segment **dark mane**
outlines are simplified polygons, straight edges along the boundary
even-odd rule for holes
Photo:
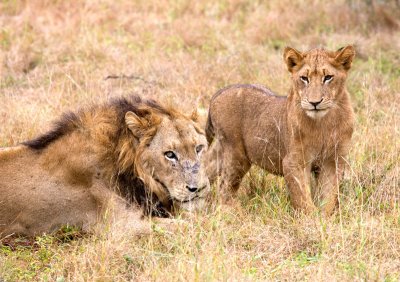
[[[36,150],[40,150],[44,149],[52,143],[64,136],[72,132],[83,125],[80,120],[79,113],[69,112],[63,114],[61,118],[55,122],[51,130],[31,140],[26,141],[22,143],[32,149]],[[116,124],[122,125],[126,112],[131,111],[139,116],[143,116],[147,113],[141,109],[144,105],[164,115],[173,116],[173,111],[163,107],[155,101],[150,99],[148,100],[144,100],[139,96],[133,95],[128,98],[119,98],[111,100],[112,101],[104,106],[114,108],[117,113],[117,117]],[[122,131],[123,127],[120,127],[120,131]],[[95,106],[92,110],[96,110]],[[118,133],[116,137],[120,137]]]
[[[64,113],[60,120],[54,122],[53,129],[42,135],[34,139],[27,141],[23,142],[22,144],[27,146],[35,150],[40,150],[46,148],[50,144],[79,127],[80,121],[78,115],[72,112]]]
[[[133,173],[133,169],[118,173],[117,177],[118,189],[119,194],[123,197],[130,203],[135,203],[142,207],[145,215],[148,215],[160,217],[168,217],[171,211],[171,206],[165,207],[161,204],[156,195],[151,193],[145,186],[145,184]],[[173,116],[174,112],[163,107],[154,100],[149,99],[145,100],[138,96],[134,95],[127,98],[118,98],[111,101],[110,106],[116,110],[117,114],[117,124],[124,124],[125,114],[130,111],[141,117],[147,114],[147,111],[142,108],[150,108],[166,116]],[[120,126],[115,136],[117,139],[122,138],[127,133],[128,129],[124,126]]]
[[[163,206],[155,194],[150,193],[150,192],[145,186],[142,180],[141,180],[131,172],[119,173],[117,177],[118,186],[118,190],[119,194],[131,204],[135,203],[141,207],[142,207],[144,215],[148,215],[160,217],[169,217],[172,207],[172,203],[170,203],[170,206]]]
[[[127,111],[131,111],[140,117],[141,117],[147,114],[147,111],[144,111],[143,108],[149,108],[161,114],[166,116],[171,117],[175,116],[175,110],[164,107],[154,100],[152,99],[143,99],[137,95],[133,95],[127,98],[118,98],[111,101],[110,106],[114,108],[118,113],[119,118],[117,119],[122,121]]]
[[[144,116],[148,114],[148,110],[154,110],[162,115],[173,116],[175,115],[174,111],[163,107],[154,100],[146,100],[136,95],[125,98],[116,98],[105,104],[78,111],[76,113],[70,112],[63,114],[61,118],[54,123],[52,129],[36,138],[22,143],[24,145],[34,150],[39,151],[44,149],[54,142],[78,129],[86,126],[82,117],[87,112],[94,113],[103,111],[106,109],[110,109],[116,113],[116,120],[108,121],[116,126],[116,131],[109,133],[115,146],[129,134],[129,130],[125,124],[125,114],[130,111],[134,112],[137,116]],[[118,184],[117,188],[120,195],[124,197],[130,204],[135,203],[143,207],[145,214],[150,214],[160,216],[167,216],[170,207],[162,207],[156,196],[149,193],[144,184],[135,174],[133,168],[126,171],[121,171],[115,176]],[[116,166],[118,155],[116,146],[109,151],[117,153],[113,162]]]
[[[54,142],[78,129],[85,127],[85,119],[81,117],[86,113],[93,113],[96,118],[95,113],[110,109],[116,113],[115,120],[106,121],[115,125],[116,131],[105,133],[110,135],[111,144],[110,151],[104,152],[107,158],[115,158],[112,162],[116,167],[119,152],[117,146],[120,140],[124,140],[129,134],[129,130],[125,124],[125,114],[130,111],[141,117],[147,115],[149,109],[159,113],[162,115],[166,115],[171,117],[175,115],[174,111],[163,107],[154,100],[145,100],[135,94],[127,98],[116,98],[105,104],[77,111],[76,113],[70,112],[63,114],[61,118],[54,123],[51,130],[36,138],[22,143],[32,149],[39,151],[44,149]],[[165,207],[161,204],[156,195],[151,193],[145,186],[145,184],[135,175],[132,163],[132,168],[125,171],[117,170],[116,179],[118,184],[116,188],[118,193],[130,204],[137,204],[143,208],[145,215],[150,215],[162,217],[168,217],[171,206]]]

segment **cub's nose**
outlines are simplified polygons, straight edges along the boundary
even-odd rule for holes
[[[191,192],[196,192],[198,189],[198,187],[194,186],[186,186],[187,189]]]
[[[314,102],[309,101],[310,104],[314,106],[314,108],[316,108],[318,104],[319,105],[323,100],[322,98],[320,101]]]

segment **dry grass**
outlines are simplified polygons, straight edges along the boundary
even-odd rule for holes
[[[296,218],[289,206],[283,180],[253,169],[242,185],[237,205],[230,207],[215,206],[191,219],[174,234],[157,229],[152,236],[140,239],[110,231],[98,236],[89,236],[71,241],[52,236],[37,237],[34,247],[20,246],[15,250],[0,245],[0,277],[7,281],[93,281],[160,280],[164,281],[245,280],[373,280],[396,281],[400,279],[400,156],[400,52],[400,5],[398,1],[298,1],[246,1],[242,0],[204,1],[127,1],[76,1],[39,0],[35,1],[5,0],[0,2],[0,146],[10,146],[46,130],[50,121],[65,110],[118,95],[126,95],[133,92],[175,104],[185,111],[194,107],[207,108],[209,99],[216,90],[228,84],[253,82],[265,84],[279,93],[285,94],[288,89],[289,77],[281,59],[282,47],[288,44],[303,50],[320,45],[335,49],[351,42],[357,46],[358,56],[348,82],[357,116],[357,126],[338,213],[330,218]],[[135,79],[103,79],[109,75],[123,75],[139,77]]]

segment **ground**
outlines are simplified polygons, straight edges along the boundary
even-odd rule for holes
[[[23,239],[10,245],[0,237],[0,280],[11,281],[140,281],[157,280],[161,281],[332,280],[336,281],[373,280],[396,281],[400,279],[400,212],[399,201],[400,127],[400,1],[291,1],[287,0],[257,1],[234,0],[216,1],[152,1],[130,0],[74,1],[42,0],[33,1],[5,0],[0,3],[0,146],[11,146],[45,131],[52,120],[66,110],[105,100],[109,97],[136,93],[170,103],[187,112],[196,107],[204,113],[214,92],[227,85],[235,83],[258,83],[266,85],[282,96],[288,92],[290,79],[282,59],[283,48],[287,45],[303,50],[319,46],[336,49],[348,44],[356,45],[357,56],[348,80],[348,86],[357,118],[357,123],[337,213],[330,218],[296,216],[290,206],[283,179],[254,168],[246,177],[239,192],[237,205],[221,206],[217,204],[188,219],[174,233],[156,227],[152,236],[138,238],[108,230],[99,235],[89,236],[71,228],[27,242]]]

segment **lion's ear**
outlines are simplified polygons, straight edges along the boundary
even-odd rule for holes
[[[192,112],[190,118],[195,122],[197,122],[199,117],[198,110],[195,108]]]
[[[125,122],[127,126],[131,131],[136,138],[140,139],[145,133],[149,127],[149,119],[145,117],[147,116],[141,117],[139,117],[136,113],[130,111],[125,114]]]
[[[288,69],[291,73],[296,69],[298,69],[303,63],[304,55],[303,57],[302,53],[293,48],[289,47],[286,47],[284,50],[284,54],[283,56]]]
[[[339,65],[344,66],[342,67],[346,70],[349,70],[351,66],[353,59],[355,55],[355,49],[353,46],[349,45],[350,46],[343,47],[336,51],[335,62]]]

